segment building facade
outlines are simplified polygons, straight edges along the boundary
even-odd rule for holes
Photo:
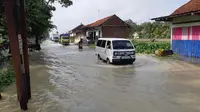
[[[85,28],[86,33],[86,37],[91,40],[97,40],[99,38],[113,37],[118,38],[128,38],[130,29],[129,25],[122,20],[116,15],[112,15],[96,21],[96,22],[89,24],[83,27],[84,30]]]
[[[69,32],[70,36],[71,43],[76,43],[77,44],[80,40],[81,38],[85,38],[86,36],[85,30],[84,30],[81,28],[85,25],[81,24],[80,25],[73,29]]]
[[[174,52],[174,53],[179,54],[183,56],[196,57],[200,57],[200,0],[190,0],[190,1],[179,8],[172,13],[171,15],[162,17],[154,18],[151,20],[160,21],[164,21],[172,23],[171,30],[171,47]]]

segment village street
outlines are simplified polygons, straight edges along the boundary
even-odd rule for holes
[[[29,108],[28,112],[199,112],[200,110],[199,103],[200,105],[200,77],[199,68],[193,65],[182,62],[169,59],[160,60],[151,56],[139,55],[137,57],[137,61],[132,65],[119,66],[109,65],[97,60],[94,49],[85,47],[83,51],[79,51],[75,45],[67,46],[66,47],[47,41],[42,44],[43,49],[39,52],[32,53],[30,58],[31,60],[31,67],[30,65],[31,72],[32,100],[29,101]],[[18,103],[16,99],[16,95],[15,84],[11,85],[6,92],[2,94],[6,97],[0,102],[0,112],[22,112],[18,107]]]

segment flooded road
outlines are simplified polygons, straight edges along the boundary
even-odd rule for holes
[[[133,65],[119,66],[109,65],[97,60],[94,49],[86,48],[82,51],[78,51],[77,46],[72,45],[64,47],[58,44],[55,44],[49,41],[45,41],[42,46],[42,51],[38,52],[32,53],[30,58],[31,62],[31,67],[32,99],[29,103],[29,112],[200,112],[200,69],[197,67],[183,62],[171,60],[159,60],[150,56],[138,55],[137,60]],[[0,112],[20,112],[18,104],[16,100],[16,94],[15,85],[13,85],[7,89],[6,93],[2,94],[6,97],[0,102]]]

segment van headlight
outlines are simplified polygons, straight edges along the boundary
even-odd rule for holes
[[[113,54],[115,56],[119,55],[118,54],[118,52],[114,51]]]
[[[130,53],[131,55],[135,55],[135,51],[131,51]]]

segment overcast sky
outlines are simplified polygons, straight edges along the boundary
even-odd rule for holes
[[[124,20],[131,19],[135,22],[140,23],[145,21],[149,21],[150,19],[155,17],[168,15],[170,14],[176,9],[185,3],[190,0],[73,0],[73,5],[67,8],[62,8],[59,4],[55,4],[56,8],[56,11],[52,14],[54,15],[52,19],[52,20],[57,27],[58,27],[58,31],[59,33],[63,33],[67,32],[77,26],[81,23],[85,25],[95,21],[102,18],[115,14],[119,16],[120,18]]]

